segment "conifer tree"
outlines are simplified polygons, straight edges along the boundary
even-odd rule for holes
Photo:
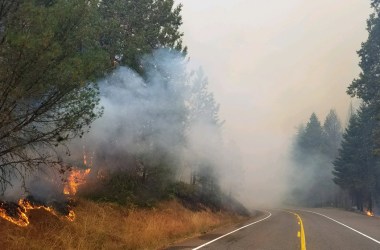
[[[378,169],[378,158],[374,153],[375,146],[373,137],[374,129],[375,131],[376,120],[373,115],[374,111],[373,107],[366,105],[362,105],[362,106],[357,114],[352,115],[349,125],[344,134],[342,144],[337,158],[334,162],[335,167],[332,173],[335,175],[334,182],[342,188],[348,191],[358,209],[362,211],[365,207],[372,211],[373,204],[373,200],[376,195],[376,188],[378,180],[377,167]]]
[[[310,154],[319,154],[321,151],[323,132],[321,124],[318,118],[315,113],[312,113],[308,123],[306,125],[305,130],[302,137],[300,139],[300,147],[305,153]]]
[[[324,143],[323,148],[324,154],[328,156],[331,160],[334,160],[337,156],[341,141],[342,135],[342,130],[341,123],[337,115],[335,110],[330,110],[330,111],[326,118],[323,126],[324,136]]]

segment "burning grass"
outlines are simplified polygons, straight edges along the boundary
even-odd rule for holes
[[[68,179],[64,186],[63,193],[66,197],[60,201],[52,200],[54,201],[45,202],[41,200],[36,200],[33,196],[29,196],[25,198],[21,198],[18,202],[2,201],[0,199],[0,218],[4,219],[17,225],[23,227],[29,226],[29,219],[28,214],[30,210],[42,209],[58,217],[62,216],[67,218],[68,220],[73,221],[75,218],[75,212],[71,208],[70,203],[74,200],[73,198],[77,191],[80,186],[86,183],[86,178],[91,170],[89,169],[82,170],[72,168],[69,173]]]
[[[366,210],[365,214],[368,216],[373,217],[374,215],[375,214],[371,211],[370,210]]]
[[[101,204],[85,200],[80,200],[75,210],[78,218],[73,222],[63,220],[42,210],[30,210],[30,227],[19,227],[9,222],[0,220],[0,230],[2,234],[0,241],[0,249],[156,249],[162,247],[182,238],[189,237],[209,230],[221,225],[231,223],[242,218],[225,212],[214,213],[208,210],[194,212],[184,207],[177,201],[168,201],[160,203],[153,209],[133,209],[111,204]]]
[[[66,217],[68,220],[73,221],[75,218],[75,214],[68,203],[69,202],[56,202],[56,201],[46,204],[42,202],[35,199],[31,196],[26,197],[28,198],[18,200],[18,203],[10,202],[6,202],[0,201],[0,217],[13,223],[18,226],[25,227],[29,225],[28,211],[31,210],[42,209],[56,216]]]

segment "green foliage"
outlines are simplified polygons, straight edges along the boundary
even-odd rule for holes
[[[302,134],[300,134],[299,143],[299,148],[306,154],[317,154],[321,152],[323,141],[323,132],[322,127],[315,113],[313,113]]]
[[[82,195],[90,199],[102,202],[111,202],[129,206],[152,207],[159,201],[169,198],[170,193],[167,191],[174,179],[168,175],[172,173],[165,167],[158,167],[153,169],[148,169],[151,171],[146,176],[138,175],[129,171],[118,171],[111,174],[96,186],[82,191]]]
[[[295,146],[294,144],[296,154],[302,154],[297,156],[300,161],[303,155],[314,155],[318,156],[321,155],[325,155],[331,159],[335,159],[341,141],[342,133],[341,123],[335,111],[331,109],[325,120],[323,127],[315,113],[312,114],[306,126],[302,125],[298,128],[297,134],[295,138]]]
[[[335,167],[333,172],[335,176],[334,181],[337,184],[342,188],[348,191],[355,202],[358,209],[363,210],[365,202],[370,211],[372,208],[372,200],[378,191],[379,181],[379,157],[374,154],[375,144],[373,134],[378,124],[377,120],[375,119],[373,106],[369,105],[362,105],[362,106],[358,113],[351,117],[349,126],[343,136],[343,140],[339,155],[334,163]]]
[[[221,191],[211,168],[202,168],[199,175],[198,181],[196,185],[180,182],[176,182],[173,174],[172,167],[161,165],[144,169],[143,172],[119,171],[112,173],[99,184],[94,187],[89,187],[82,189],[82,196],[86,197],[90,199],[102,202],[111,202],[123,205],[149,207],[153,206],[159,201],[167,199],[177,198],[184,202],[185,205],[194,210],[198,210],[206,208],[210,208],[216,211],[223,209],[222,203],[225,198]]]
[[[163,47],[185,51],[182,47],[182,33],[178,30],[181,23],[181,5],[174,6],[174,1],[169,0],[151,1],[137,1],[111,0],[107,1],[87,0],[40,0],[26,1],[22,0],[8,1],[0,1],[0,154],[0,182],[4,188],[12,176],[23,177],[27,171],[42,165],[53,166],[59,164],[61,159],[57,157],[55,148],[75,137],[83,135],[94,120],[102,114],[102,110],[99,106],[99,92],[95,81],[114,69],[117,60],[142,72],[139,62],[142,55],[151,52],[155,49]]]
[[[182,201],[184,205],[193,210],[201,210],[207,208],[217,211],[223,209],[222,203],[224,196],[219,188],[205,188],[204,186],[187,184],[182,182],[175,182],[173,178],[162,177],[166,174],[162,169],[157,169],[156,175],[151,175],[150,178],[143,181],[141,176],[137,176],[125,171],[119,171],[112,174],[107,178],[96,188],[86,189],[80,194],[87,198],[101,202],[111,202],[129,206],[152,207],[158,202],[163,200],[176,198]]]
[[[315,206],[330,205],[335,202],[335,194],[337,189],[332,180],[331,170],[333,169],[332,162],[336,157],[341,140],[341,127],[339,119],[334,110],[331,110],[326,119],[322,127],[315,113],[312,114],[309,121],[306,126],[301,125],[298,130],[294,142],[292,152],[293,159],[295,163],[296,177],[294,177],[294,182],[293,195],[296,202],[302,205]]]
[[[93,22],[98,19],[95,1],[73,1],[57,0],[45,5],[39,1],[19,1],[12,13],[8,13],[5,18],[0,49],[0,146],[0,177],[3,184],[9,181],[10,176],[16,173],[20,176],[24,176],[24,171],[42,164],[53,165],[57,160],[54,156],[53,147],[75,136],[81,135],[92,121],[101,114],[101,110],[96,108],[99,100],[97,86],[92,81],[102,76],[110,66],[109,55],[102,49],[98,38],[102,29]]]
[[[113,175],[97,187],[91,190],[91,192],[82,194],[83,196],[88,198],[94,200],[102,202],[109,202],[118,203],[122,205],[133,204],[137,198],[135,194],[137,188],[140,184],[138,179],[133,177],[128,173],[123,173],[119,172],[119,173]]]
[[[298,163],[302,162],[303,157],[303,153],[300,147],[302,139],[303,139],[305,132],[305,128],[304,124],[300,124],[297,128],[297,131],[293,139],[291,151],[291,157],[294,162]]]
[[[352,190],[354,189],[354,183],[353,178],[358,175],[355,172],[360,165],[360,160],[359,153],[357,150],[360,146],[360,129],[358,116],[355,114],[353,114],[350,119],[348,127],[343,135],[343,139],[341,147],[338,158],[334,161],[335,168],[333,173],[335,174],[334,182],[342,187],[342,188]]]
[[[161,48],[171,48],[178,51],[186,52],[186,48],[182,47],[182,39],[183,33],[179,30],[182,23],[182,19],[181,15],[182,5],[175,6],[174,0],[134,0],[130,1],[120,0],[105,0],[100,3],[100,9],[104,20],[110,28],[103,36],[102,42],[113,51],[114,56],[121,56],[120,64],[128,66],[140,73],[144,71],[140,62],[142,55],[149,54],[154,50]]]
[[[379,176],[379,169],[377,159],[380,146],[380,128],[379,124],[380,114],[380,47],[380,1],[376,0],[372,0],[371,5],[374,11],[370,16],[367,22],[368,38],[362,45],[361,49],[357,52],[361,60],[359,64],[362,71],[357,78],[352,82],[347,91],[349,95],[362,99],[364,103],[356,118],[353,118],[352,124],[346,132],[344,143],[339,156],[335,163],[335,167],[336,183],[350,191],[351,195],[355,199],[358,209],[363,209],[363,203],[367,200],[369,209],[372,209],[372,201],[373,197],[379,196],[378,182]]]
[[[327,116],[324,123],[323,128],[324,133],[323,134],[323,152],[324,154],[329,156],[330,159],[335,159],[337,156],[339,147],[342,140],[342,128],[341,123],[335,111],[336,110],[331,110]]]
[[[380,43],[380,22],[379,15],[380,11],[378,7],[379,7],[379,1],[376,0],[371,2],[374,9],[374,13],[370,17],[367,22],[367,29],[369,33],[368,40],[362,44],[362,48],[357,52],[361,60],[359,65],[362,70],[358,78],[354,80],[348,88],[348,94],[360,98],[367,103],[376,102],[379,100],[380,92],[380,86],[379,82],[380,78],[380,69],[379,65],[380,61],[380,57],[379,48],[378,44]]]

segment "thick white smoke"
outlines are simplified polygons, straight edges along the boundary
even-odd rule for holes
[[[89,133],[81,140],[76,141],[70,147],[73,154],[77,152],[81,153],[84,145],[93,162],[93,167],[97,170],[117,171],[128,170],[142,164],[152,167],[164,161],[175,168],[176,178],[186,182],[190,181],[192,172],[205,165],[212,167],[221,184],[230,191],[241,183],[238,155],[235,147],[231,147],[225,143],[222,134],[222,124],[218,118],[218,107],[212,94],[207,88],[207,81],[201,70],[193,71],[182,54],[164,49],[155,51],[152,55],[148,55],[143,58],[141,65],[146,73],[144,78],[132,70],[126,67],[120,67],[105,79],[99,82],[101,97],[101,104],[104,108],[104,115],[94,122]]]
[[[231,142],[226,143],[222,134],[222,123],[218,118],[219,107],[207,87],[207,80],[202,71],[191,69],[186,58],[182,54],[168,50],[162,49],[142,58],[141,66],[145,73],[143,77],[134,71],[126,67],[119,67],[111,74],[98,83],[100,92],[100,104],[104,109],[103,115],[93,123],[88,133],[82,138],[78,138],[67,144],[71,155],[66,155],[63,149],[62,158],[64,163],[79,168],[92,167],[91,177],[98,177],[99,172],[134,171],[142,165],[152,168],[162,169],[162,164],[168,165],[173,172],[175,179],[187,182],[191,182],[191,175],[202,167],[210,167],[218,181],[226,191],[231,192],[241,186],[243,174],[241,168],[237,147]],[[32,195],[47,200],[58,197],[63,188],[60,174],[50,169],[46,171],[42,170],[27,177],[25,182],[15,181],[14,185],[7,190],[5,198],[15,200],[25,195],[24,189],[30,190]],[[84,154],[87,162],[83,164]]]

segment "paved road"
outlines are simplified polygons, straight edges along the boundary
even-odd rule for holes
[[[185,241],[169,248],[170,250],[195,249],[213,249],[218,250],[229,249],[233,250],[246,249],[253,249],[288,250],[286,249],[317,250],[380,250],[380,218],[367,216],[355,213],[334,209],[283,209],[279,210],[270,210],[259,212],[249,221],[241,225],[217,230],[209,234],[193,239]]]

